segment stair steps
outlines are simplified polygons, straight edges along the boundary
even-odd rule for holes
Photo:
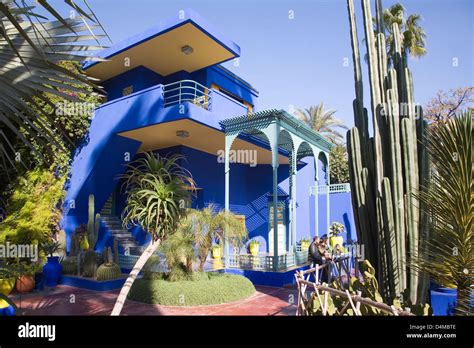
[[[123,224],[119,217],[110,214],[106,214],[100,217],[103,222],[112,235],[118,242],[119,246],[125,249],[129,249],[130,254],[139,254],[144,249],[137,244],[135,239],[131,233],[127,229],[123,228]]]

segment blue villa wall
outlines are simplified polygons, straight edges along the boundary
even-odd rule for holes
[[[118,177],[124,172],[126,164],[135,157],[141,143],[118,134],[126,131],[166,122],[187,119],[222,132],[220,121],[228,118],[248,114],[247,106],[227,94],[211,89],[209,93],[211,102],[208,110],[188,102],[164,107],[163,85],[185,79],[195,81],[207,87],[215,84],[240,100],[252,105],[257,112],[258,92],[246,82],[223,67],[215,65],[190,73],[182,71],[166,76],[162,76],[145,67],[141,66],[101,82],[108,94],[108,102],[97,108],[89,130],[88,140],[75,154],[71,170],[71,175],[66,185],[67,192],[62,223],[68,238],[78,225],[87,222],[88,195],[95,194],[95,211],[99,212],[114,190],[116,195],[116,215],[124,209],[125,198],[119,191]],[[245,215],[250,237],[262,239],[261,250],[267,252],[267,215],[268,195],[272,190],[272,171],[270,165],[258,165],[254,168],[240,164],[232,164],[230,179],[230,207],[235,213]],[[174,148],[159,150],[159,154],[182,153],[187,159],[185,165],[193,175],[201,190],[196,203],[198,208],[213,202],[218,209],[224,207],[224,163],[218,163],[216,156],[189,147],[179,146]],[[302,160],[297,177],[297,240],[313,235],[327,233],[325,197],[321,195],[318,200],[319,231],[314,230],[315,223],[314,216],[315,208],[314,197],[310,196],[309,187],[314,185],[314,166],[312,158]],[[346,224],[346,229],[353,231],[353,220],[349,194],[331,195],[331,221],[340,221]],[[155,28],[129,39],[102,53],[104,58],[140,43],[146,37],[154,34]],[[288,194],[288,165],[281,164],[279,170],[280,194]],[[97,250],[112,243],[112,235],[101,226]],[[131,230],[139,244],[147,243],[149,237],[138,227]],[[228,46],[239,55],[240,47],[224,39]],[[133,94],[122,97],[123,89],[133,85]],[[194,19],[201,23],[200,16],[190,11],[186,20]],[[320,162],[319,171],[320,184],[324,183],[325,175]],[[163,28],[171,28],[176,24],[172,21],[163,23]],[[266,148],[254,139],[245,138],[245,140]],[[86,67],[96,64],[88,63]]]
[[[193,80],[209,88],[215,84],[252,105],[255,106],[257,103],[258,92],[250,88],[248,84],[221,67],[214,66],[189,73],[185,71],[181,71],[164,77],[157,73],[145,67],[141,66],[136,68],[102,82],[101,84],[106,92],[108,101],[110,101],[123,97],[123,90],[127,87],[132,86],[135,93],[156,85],[160,84],[164,85],[183,80]]]
[[[268,246],[268,227],[267,223],[268,209],[268,195],[272,189],[272,171],[270,165],[258,165],[254,167],[233,162],[230,173],[230,208],[234,213],[246,216],[246,226],[249,232],[249,238],[256,238],[261,241],[260,250],[266,253]],[[212,203],[218,209],[224,209],[224,163],[218,163],[217,156],[184,146],[178,146],[156,151],[161,157],[179,153],[187,159],[181,164],[191,172],[196,183],[200,189],[200,203],[193,208],[201,208]],[[309,187],[314,185],[314,166],[306,164],[301,164],[298,169],[297,180],[297,241],[315,235],[314,212],[314,197],[310,195]],[[331,206],[330,222],[335,221],[344,223],[347,231],[354,231],[354,222],[352,213],[350,193],[330,194]],[[326,195],[319,195],[319,235],[327,233],[326,214]],[[281,164],[279,168],[279,194],[288,194],[288,165]],[[120,184],[117,183],[115,208],[117,212],[121,212],[125,206],[126,197],[120,192]],[[132,233],[141,246],[149,241],[147,234],[137,228],[133,228]],[[311,157],[306,159],[310,162],[314,161]],[[287,241],[289,232],[287,228]]]

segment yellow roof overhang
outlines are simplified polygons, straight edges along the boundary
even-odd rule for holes
[[[188,22],[181,25],[127,49],[109,58],[110,60],[93,65],[87,69],[87,74],[91,76],[102,80],[106,80],[112,77],[137,67],[144,66],[164,76],[183,70],[188,72],[192,72],[203,68],[223,62],[236,57],[236,54],[231,51],[224,45],[217,41],[207,33],[202,30],[192,22]],[[183,46],[190,46],[193,50],[192,54],[187,55],[182,52]]]
[[[121,133],[119,135],[142,142],[139,152],[144,152],[182,145],[192,148],[217,156],[224,150],[225,138],[224,133],[216,129],[209,127],[188,119],[157,124]],[[237,138],[233,143],[232,150],[256,150],[256,164],[271,164],[272,160],[271,151],[247,141]],[[183,138],[177,136],[175,132],[183,130],[189,132],[189,137]],[[280,154],[279,159],[279,164],[288,164],[288,158]],[[236,156],[236,162],[239,162],[240,156]]]

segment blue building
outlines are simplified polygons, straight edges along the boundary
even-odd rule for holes
[[[344,222],[349,238],[355,238],[351,204],[347,185],[329,186],[328,173],[330,142],[283,111],[263,111],[258,108],[259,93],[251,84],[225,68],[220,64],[240,57],[240,47],[226,37],[191,10],[186,10],[171,18],[100,53],[104,61],[88,63],[83,67],[87,74],[99,79],[107,93],[108,101],[96,109],[86,144],[75,155],[68,184],[63,223],[68,238],[80,224],[87,222],[88,196],[94,194],[95,211],[103,214],[97,250],[118,239],[122,250],[127,249],[133,251],[147,243],[149,236],[138,228],[122,231],[120,217],[127,198],[121,193],[119,176],[125,171],[125,165],[143,152],[154,151],[161,155],[182,154],[187,160],[183,164],[192,174],[199,189],[192,207],[201,208],[210,203],[243,216],[250,238],[261,240],[260,251],[264,258],[285,255],[281,269],[307,260],[297,261],[298,240],[327,233],[329,223],[333,221]],[[226,261],[230,267],[232,250],[227,250]],[[279,232],[274,235],[272,227],[277,223]]]

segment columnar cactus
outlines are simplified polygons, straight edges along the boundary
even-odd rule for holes
[[[363,12],[371,98],[370,108],[372,116],[373,136],[369,138],[368,112],[363,103],[363,90],[359,46],[353,0],[347,0],[353,56],[356,99],[353,103],[355,127],[348,131],[347,138],[349,157],[352,199],[359,241],[365,246],[366,256],[377,269],[377,275],[383,295],[389,301],[407,291],[412,303],[423,302],[426,291],[417,292],[418,288],[426,289],[425,284],[419,287],[420,276],[414,269],[407,270],[407,259],[416,257],[427,232],[421,231],[420,214],[415,195],[426,183],[429,169],[426,164],[426,156],[422,144],[424,132],[424,124],[421,108],[414,105],[413,82],[402,47],[402,41],[398,24],[394,23],[392,29],[395,48],[392,58],[393,67],[388,65],[385,37],[382,26],[382,8],[380,0],[376,1],[376,14],[377,30],[375,34],[369,0],[361,0]]]
[[[89,249],[94,250],[96,244],[98,239],[100,224],[100,214],[95,214],[94,217],[95,209],[95,202],[94,195],[90,193],[88,203],[88,225],[87,223],[88,231],[88,235]]]

